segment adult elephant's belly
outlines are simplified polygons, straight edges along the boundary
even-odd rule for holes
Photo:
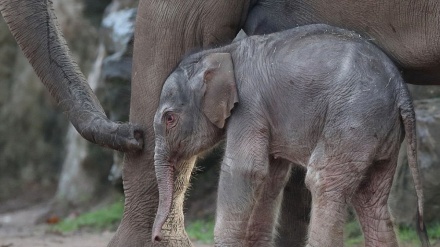
[[[256,34],[280,31],[302,25],[317,23],[324,23],[356,31],[369,39],[380,47],[403,69],[406,82],[414,84],[440,84],[440,2],[436,0],[409,0],[405,1],[375,0],[356,1],[350,0],[336,0],[332,1],[322,0],[310,0],[306,1],[296,0],[284,0],[282,4],[267,0],[261,1],[251,9],[249,17],[245,26],[245,31]]]

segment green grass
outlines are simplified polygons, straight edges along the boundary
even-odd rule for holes
[[[197,220],[189,223],[186,229],[187,233],[191,240],[206,244],[214,244],[214,238],[213,234],[214,230],[214,221],[212,218],[207,220]],[[349,247],[352,246],[358,246],[363,243],[363,238],[361,230],[357,221],[355,220],[350,220],[346,225],[344,230],[345,238],[345,246]]]
[[[201,243],[208,244],[213,244],[214,242],[214,220],[212,219],[207,219],[205,220],[197,220],[189,223],[187,227],[186,226],[186,230],[190,239]]]
[[[398,237],[402,242],[415,243],[419,243],[419,239],[417,234],[415,228],[405,227],[400,227],[398,233]],[[427,224],[428,234],[430,239],[431,244],[440,240],[440,223],[436,223],[428,225]]]
[[[117,225],[120,221],[123,213],[123,200],[120,201],[92,212],[85,213],[75,218],[71,219],[66,219],[55,225],[50,229],[57,232],[66,233],[76,231],[85,228],[92,230],[100,231],[105,230],[114,230]]]
[[[346,225],[344,230],[345,238],[345,244],[347,247],[354,246],[361,246],[363,242],[363,237],[362,232],[358,223],[356,219],[351,219],[353,220],[348,221]],[[397,231],[397,237],[399,242],[403,243],[414,244],[414,246],[418,246],[420,243],[418,236],[414,227],[399,227]],[[431,243],[434,243],[440,241],[440,223],[436,223],[428,225],[427,224],[428,234]]]
[[[428,231],[428,235],[430,238],[431,239],[438,241],[440,240],[440,222],[437,222],[437,223],[430,225],[427,226]]]
[[[85,213],[73,219],[66,219],[55,225],[50,229],[53,231],[65,233],[86,229],[98,231],[107,230],[114,230],[120,221],[123,213],[123,199],[113,204],[95,211]],[[186,230],[191,240],[206,244],[213,244],[214,240],[214,218],[192,221],[187,225]],[[353,218],[347,222],[344,230],[345,246],[360,246],[363,242],[362,232],[356,219]],[[416,231],[413,227],[400,227],[397,232],[397,235],[400,242],[405,243],[413,243],[417,245],[419,241]],[[432,243],[440,241],[440,222],[438,222],[427,226],[429,236]]]
[[[352,246],[357,246],[363,243],[363,237],[362,232],[358,223],[355,219],[347,222],[344,229],[344,234],[345,246],[349,247]]]
[[[406,243],[414,243],[419,240],[416,232],[414,228],[406,227],[399,227],[397,234],[399,240]]]

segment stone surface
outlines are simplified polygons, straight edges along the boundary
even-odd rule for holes
[[[17,196],[17,193],[28,191],[35,187],[49,188],[55,185],[60,168],[60,162],[65,151],[60,148],[63,144],[67,121],[61,112],[56,107],[49,94],[35,74],[10,33],[8,28],[1,17],[0,22],[0,152],[0,203],[6,199]]]
[[[130,44],[133,39],[134,21],[136,10],[129,7],[128,1],[121,2],[116,0],[106,7],[99,30],[94,29],[95,44],[89,44],[94,51],[93,63],[90,67],[87,78],[90,85],[100,100],[109,118],[116,121],[128,121],[130,93],[131,65],[131,51]],[[121,166],[120,154],[115,154],[111,151],[89,143],[85,140],[70,126],[67,137],[67,153],[64,161],[54,205],[51,211],[61,215],[65,215],[65,205],[83,208],[89,204],[93,204],[105,197],[112,190],[108,179],[112,164],[117,164]],[[135,1],[131,1],[133,5],[138,3]]]
[[[440,97],[440,87],[438,86],[428,86],[414,85],[408,84],[408,87],[412,96],[413,100],[419,100],[432,98],[436,98]]]
[[[135,19],[137,11],[137,0],[115,0],[108,6],[102,22],[102,27],[100,33],[101,41],[105,48],[105,57],[103,61],[101,77],[101,83],[96,91],[101,100],[104,108],[108,110],[108,114],[110,119],[118,121],[128,121],[131,87],[131,79],[132,57]],[[114,151],[113,162],[108,178],[117,188],[122,189],[122,154],[118,152]]]
[[[67,119],[54,102],[49,94],[40,81],[16,44],[2,18],[0,24],[0,135],[0,202],[34,188],[41,188],[45,191],[55,192],[54,188],[58,187],[57,198],[69,198],[73,201],[80,197],[84,199],[94,197],[93,192],[90,188],[98,184],[107,183],[107,175],[112,163],[112,153],[94,145],[89,144],[74,131],[67,135],[68,123]],[[111,0],[53,0],[56,15],[73,56],[86,76],[92,82],[91,86],[96,88],[99,80],[104,51],[99,59],[99,28],[105,8]],[[87,195],[81,194],[88,191]]]

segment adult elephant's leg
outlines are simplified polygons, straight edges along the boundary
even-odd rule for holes
[[[166,78],[184,54],[197,47],[207,47],[217,44],[230,42],[238,31],[243,14],[246,13],[246,5],[240,1],[234,0],[221,1],[211,0],[207,1],[187,0],[155,1],[140,1],[136,23],[133,64],[132,93],[130,115],[130,121],[144,127],[146,140],[143,152],[126,154],[123,172],[125,199],[125,205],[123,219],[112,241],[109,246],[152,246],[151,237],[151,232],[155,217],[158,203],[158,193],[153,161],[154,145],[153,120],[162,86]],[[183,219],[182,201],[187,187],[191,169],[177,171],[172,209],[167,221],[162,229],[163,241],[153,246],[191,246],[190,242],[184,230]]]
[[[142,134],[140,129],[129,124],[117,123],[110,121],[105,114],[98,100],[90,88],[84,76],[70,55],[69,50],[59,28],[52,6],[52,2],[48,0],[30,0],[26,1],[6,0],[0,0],[0,10],[12,33],[39,77],[66,114],[73,125],[84,138],[94,143],[122,151],[142,150]]]
[[[300,247],[305,246],[310,216],[311,204],[311,196],[310,192],[306,187],[304,182],[306,169],[296,165],[291,170],[291,176],[284,190],[284,193],[281,211],[279,218],[278,235],[276,242],[276,247]]]

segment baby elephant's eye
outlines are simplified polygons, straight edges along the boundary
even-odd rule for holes
[[[165,120],[167,128],[169,128],[174,127],[177,121],[177,117],[174,113],[168,112],[165,115]]]

